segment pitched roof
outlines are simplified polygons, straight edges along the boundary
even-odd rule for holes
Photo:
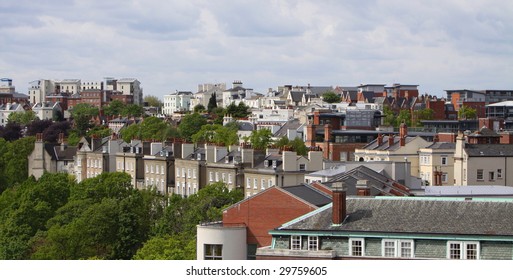
[[[383,136],[383,140],[381,145],[378,145],[377,139],[374,140],[362,148],[362,149],[369,150],[392,151],[396,151],[401,147],[400,144],[400,138],[399,136],[395,136],[393,140],[393,145],[389,145],[388,141],[389,137],[390,136],[387,135]],[[407,136],[405,139],[405,145],[409,143],[415,139],[420,136],[411,137],[413,136]]]
[[[277,137],[281,137],[289,135],[287,134],[288,130],[296,130],[302,125],[298,119],[295,119],[293,120],[288,121],[272,136]]]
[[[472,235],[494,235],[513,236],[513,200],[507,202],[489,201],[447,200],[425,199],[403,199],[353,198],[347,198],[347,217],[341,225],[332,225],[332,203],[326,206],[286,224],[279,229],[289,230],[309,230],[332,231],[396,233],[428,234],[459,235],[463,234]]]
[[[321,192],[318,190],[306,184],[294,186],[281,187],[281,189],[302,199],[318,207],[321,207],[331,202],[332,200],[331,196]]]
[[[431,149],[435,150],[442,149],[455,149],[456,143],[450,142],[436,142],[426,147],[426,149]]]
[[[475,157],[513,157],[513,145],[499,144],[465,144],[465,150],[468,156]]]

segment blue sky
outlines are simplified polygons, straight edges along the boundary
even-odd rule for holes
[[[0,2],[0,77],[12,78],[18,92],[26,93],[30,81],[38,79],[80,79],[84,81],[96,81],[106,77],[133,77],[140,80],[145,94],[160,96],[178,90],[196,91],[199,83],[225,83],[229,86],[233,80],[242,80],[245,86],[262,93],[282,85],[354,86],[363,83],[391,83],[418,84],[421,92],[445,97],[444,89],[513,89],[513,1],[487,0],[466,1],[444,0],[420,1],[377,0],[373,1],[338,1],[334,0],[298,1],[249,0],[245,1],[173,1],[134,0],[130,1],[51,1],[5,0]]]

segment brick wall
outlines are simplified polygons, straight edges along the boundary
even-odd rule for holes
[[[248,244],[256,244],[260,247],[270,245],[272,238],[268,233],[268,231],[277,227],[284,223],[296,218],[317,208],[308,205],[296,199],[282,191],[276,188],[272,188],[228,209],[223,215],[223,224],[227,226],[233,224],[237,225],[244,224],[247,226],[247,240]]]

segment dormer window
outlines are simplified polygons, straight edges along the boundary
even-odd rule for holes
[[[272,167],[275,168],[277,167],[277,162],[278,161],[274,160],[272,162]]]
[[[201,155],[199,152],[197,155],[197,160],[201,160]]]
[[[264,162],[264,167],[269,167],[269,162],[270,161],[266,160]]]

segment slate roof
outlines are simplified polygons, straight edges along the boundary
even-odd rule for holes
[[[250,122],[237,122],[239,131],[251,131],[255,130],[254,125]]]
[[[358,180],[367,180],[372,195],[408,196],[411,195],[409,188],[384,175],[369,168],[363,165],[361,165],[353,169],[335,176],[323,184],[331,188],[335,182],[343,182],[347,188],[347,193],[350,195],[354,195],[357,193],[356,186]]]
[[[499,144],[465,144],[465,150],[468,156],[475,157],[513,157],[513,145]]]
[[[431,149],[435,150],[440,149],[455,149],[456,143],[450,142],[436,142],[426,147],[426,149]]]
[[[62,152],[59,144],[48,143],[44,143],[44,148],[51,158],[51,160],[56,161],[72,161],[78,150],[76,146],[66,146]]]
[[[472,185],[470,186],[425,186],[425,195],[428,196],[486,196],[513,196],[513,187],[509,186],[485,185]]]
[[[292,230],[340,231],[357,232],[403,233],[416,234],[464,235],[507,236],[513,236],[513,200],[506,202],[455,200],[415,199],[387,199],[365,198],[347,198],[347,217],[341,225],[332,225],[332,204],[327,205],[294,221],[284,225],[279,229]]]
[[[383,141],[381,145],[378,145],[377,139],[374,140],[367,145],[361,149],[370,150],[393,151],[397,150],[401,147],[400,144],[400,138],[397,134],[394,138],[394,140],[393,145],[389,146],[388,141],[389,136],[388,135],[384,135],[383,137]],[[407,136],[405,140],[405,145],[414,140],[417,137]]]
[[[272,136],[276,137],[280,137],[287,136],[287,133],[289,129],[296,130],[302,125],[298,119],[295,119],[293,120],[288,121]]]
[[[318,207],[321,207],[330,203],[332,200],[331,196],[325,194],[321,192],[314,188],[304,184],[296,186],[280,187],[285,191],[290,193]]]
[[[291,98],[293,102],[301,102],[302,100],[302,98],[305,93],[306,92],[298,91],[291,91],[290,94]]]

